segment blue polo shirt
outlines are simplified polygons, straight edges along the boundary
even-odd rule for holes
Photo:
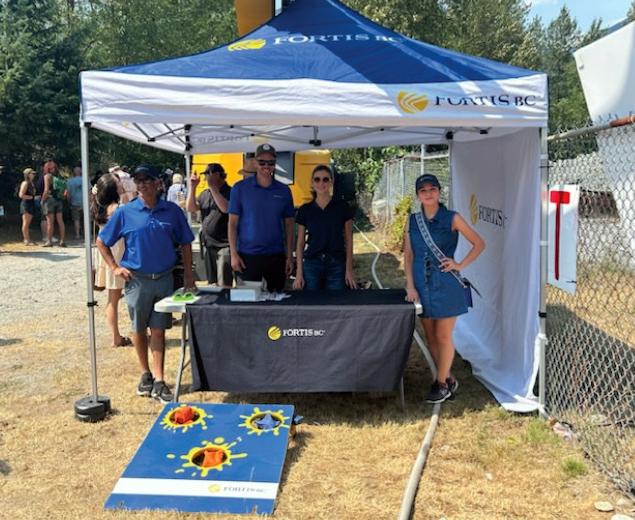
[[[120,206],[115,212],[99,234],[99,238],[103,241],[106,246],[111,247],[123,236],[125,244],[125,252],[120,263],[122,267],[143,273],[152,274],[162,273],[174,267],[177,261],[176,246],[191,243],[194,239],[193,235],[183,212],[176,204],[159,199],[155,207],[151,209],[144,205],[141,198],[137,197],[127,204]]]
[[[285,245],[284,218],[294,218],[294,210],[291,192],[288,186],[274,179],[269,187],[263,187],[258,184],[254,176],[237,183],[232,187],[229,208],[229,214],[239,216],[238,229],[238,252],[253,255],[281,254],[285,252]]]

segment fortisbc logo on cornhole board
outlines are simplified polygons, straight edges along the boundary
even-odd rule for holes
[[[267,333],[268,338],[273,341],[277,341],[283,337],[322,337],[326,334],[326,330],[322,329],[312,329],[298,328],[282,329],[275,325],[273,325],[268,328]]]

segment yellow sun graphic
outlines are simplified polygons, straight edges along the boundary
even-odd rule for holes
[[[188,429],[200,424],[202,431],[207,429],[205,418],[212,418],[212,416],[207,414],[202,408],[183,404],[178,407],[174,408],[167,412],[161,422],[163,425],[163,429],[171,429],[175,431],[180,429],[184,434]]]
[[[215,470],[222,471],[224,466],[232,466],[232,459],[238,459],[247,457],[248,453],[233,453],[231,448],[235,446],[237,442],[226,443],[223,437],[216,437],[213,442],[203,441],[203,446],[196,446],[190,449],[186,455],[179,457],[187,462],[182,463],[182,468],[194,468],[200,471],[200,476],[206,477],[209,471]],[[185,469],[177,469],[175,473],[182,473]],[[196,472],[192,472],[192,476],[196,476]]]
[[[240,415],[240,417],[246,420],[238,426],[245,427],[248,431],[248,435],[255,434],[259,436],[265,433],[271,432],[278,437],[280,428],[290,428],[289,424],[284,423],[291,418],[283,415],[283,410],[272,411],[274,410],[265,410],[261,411],[258,407],[254,407],[253,413],[250,415]],[[270,429],[260,429],[255,423],[266,416],[268,413],[274,420],[278,421],[278,425]]]

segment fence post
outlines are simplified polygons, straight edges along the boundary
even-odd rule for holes
[[[545,409],[546,399],[546,350],[547,346],[546,323],[546,292],[548,261],[548,200],[549,178],[549,164],[547,134],[547,129],[541,127],[539,130],[541,151],[540,158],[541,207],[540,234],[540,276],[539,299],[539,332],[538,336],[539,358],[539,413],[544,417],[548,416]]]

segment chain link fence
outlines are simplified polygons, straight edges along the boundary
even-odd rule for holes
[[[546,412],[557,420],[570,426],[581,446],[589,456],[624,492],[635,495],[635,124],[610,129],[607,125],[561,133],[549,138],[550,184],[574,184],[579,186],[576,290],[573,295],[551,286],[547,288],[547,331],[548,339],[546,363]],[[373,195],[371,212],[378,225],[390,224],[395,214],[394,208],[406,196],[412,196],[415,210],[414,184],[416,177],[424,172],[437,175],[443,186],[442,198],[447,204],[451,186],[447,153],[431,155],[402,157],[385,163],[382,177]]]
[[[382,176],[375,190],[372,201],[371,212],[374,221],[381,226],[391,223],[395,213],[394,209],[404,197],[412,197],[412,210],[416,209],[415,184],[416,178],[424,173],[429,173],[437,176],[442,186],[441,200],[447,204],[451,186],[450,185],[448,156],[447,152],[437,153],[431,154],[417,155],[410,155],[385,162],[383,168]]]
[[[601,129],[593,128],[563,133],[549,137],[550,185],[574,184],[579,186],[576,292],[571,294],[551,286],[547,288],[547,309],[546,410],[548,414],[569,425],[586,453],[624,492],[635,494],[635,125]]]

